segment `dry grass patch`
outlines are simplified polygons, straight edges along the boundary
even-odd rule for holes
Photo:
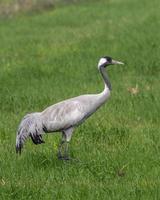
[[[38,11],[50,10],[54,8],[54,1],[52,0],[15,0],[11,1],[4,1],[0,3],[0,15],[3,16],[11,16],[20,12]]]

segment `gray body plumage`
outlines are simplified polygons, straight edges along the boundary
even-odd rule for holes
[[[107,59],[103,58],[99,62],[98,67],[104,81],[105,85],[103,92],[96,94],[92,94],[82,95],[77,97],[71,98],[53,105],[43,110],[45,111],[28,114],[23,118],[20,124],[17,132],[16,145],[16,151],[20,153],[26,139],[30,136],[32,140],[35,144],[40,144],[45,142],[42,139],[42,135],[46,133],[58,132],[58,131],[62,132],[62,140],[59,151],[59,156],[61,156],[61,148],[63,143],[70,141],[74,128],[80,124],[97,110],[100,106],[104,104],[110,95],[111,85],[107,76],[104,70],[104,65],[107,61]],[[119,64],[123,64],[120,61]]]
[[[44,125],[45,126],[47,131],[50,132],[58,131],[67,129],[78,125],[81,123],[99,108],[105,101],[109,96],[109,90],[106,90],[105,95],[104,93],[97,95],[84,95],[69,99],[56,104],[46,109],[41,113],[41,117]]]

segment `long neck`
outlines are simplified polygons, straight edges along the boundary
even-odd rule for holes
[[[109,90],[113,89],[111,87],[111,84],[109,80],[108,75],[104,68],[105,67],[100,67],[99,69],[105,84],[105,89],[107,87]]]
[[[104,68],[105,67],[100,67],[99,70],[101,74],[104,81],[105,87],[103,91],[97,95],[98,99],[96,102],[96,106],[94,106],[98,108],[103,104],[104,104],[109,97],[110,96],[111,84],[109,80],[108,76]]]
[[[89,106],[89,110],[88,114],[89,112],[88,116],[89,116],[94,112],[101,106],[106,102],[110,95],[111,85],[111,84],[108,77],[106,72],[105,71],[104,67],[100,67],[99,70],[101,74],[104,81],[105,86],[104,90],[100,93],[94,95],[92,96],[91,94],[92,101],[90,102],[92,102]]]

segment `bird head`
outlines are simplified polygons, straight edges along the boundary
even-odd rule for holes
[[[114,60],[110,57],[109,56],[105,56],[101,58],[100,59],[98,63],[98,69],[100,69],[102,67],[106,67],[110,65],[123,64],[125,64],[119,61]]]

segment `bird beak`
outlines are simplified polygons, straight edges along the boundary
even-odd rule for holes
[[[125,63],[118,61],[114,60],[113,59],[111,64],[115,65],[116,64],[123,64]]]

